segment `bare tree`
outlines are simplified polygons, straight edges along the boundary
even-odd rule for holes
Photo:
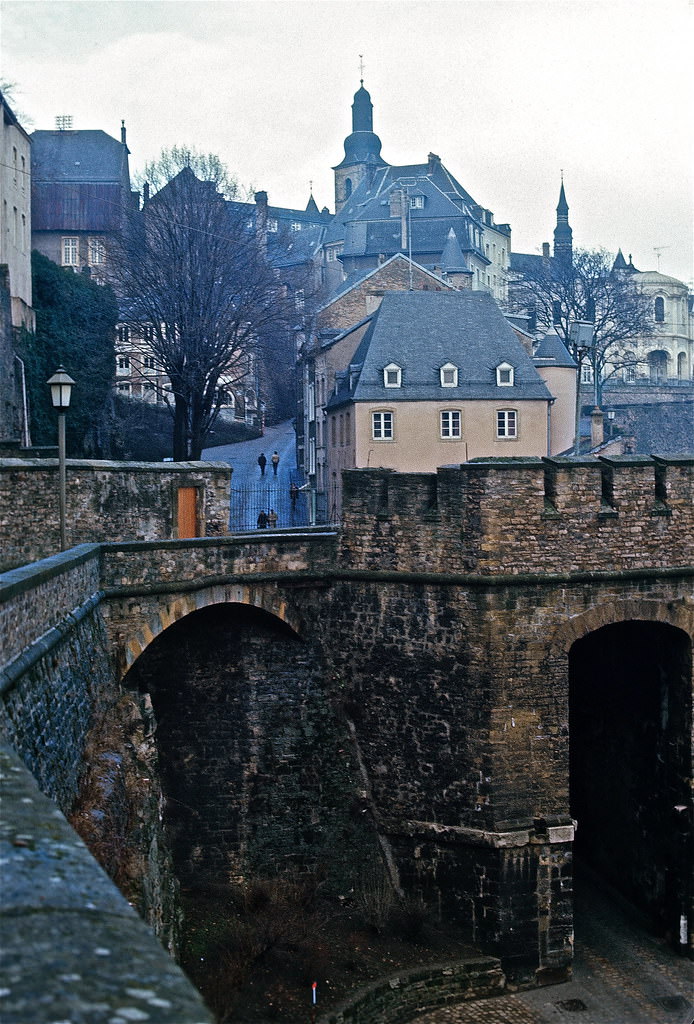
[[[652,302],[639,290],[632,272],[613,270],[614,258],[605,249],[593,250],[574,250],[572,259],[552,258],[538,258],[533,267],[524,270],[523,277],[512,289],[510,304],[514,310],[534,314],[538,327],[555,329],[577,362],[587,359],[591,363],[598,402],[601,398],[602,386],[608,378],[627,367],[637,365],[632,348],[636,339],[649,336],[653,330]],[[593,349],[587,354],[577,351],[571,339],[570,324],[575,321],[590,321],[593,325]]]
[[[182,148],[163,151],[158,160],[146,168],[143,177],[144,202],[142,210],[133,212],[128,226],[111,257],[119,293],[131,300],[131,318],[147,326],[148,345],[169,380],[169,399],[174,416],[173,455],[176,460],[199,459],[205,439],[217,418],[226,388],[252,388],[260,351],[266,338],[276,338],[278,331],[289,330],[293,309],[267,257],[264,233],[256,230],[253,209],[217,157]]]

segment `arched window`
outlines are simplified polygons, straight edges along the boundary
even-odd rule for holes
[[[655,321],[662,324],[665,320],[665,315],[664,298],[660,296],[655,297],[654,307]]]
[[[347,200],[351,196],[353,188],[352,181],[350,178],[345,178],[345,197]]]
[[[553,314],[553,323],[556,324],[561,322],[561,304],[559,300],[554,300],[552,304]]]
[[[685,352],[679,352],[677,359],[677,369],[678,379],[683,380],[687,379],[687,356]]]

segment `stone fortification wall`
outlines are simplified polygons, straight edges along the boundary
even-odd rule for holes
[[[81,543],[108,540],[149,540],[177,537],[177,490],[182,487],[194,487],[197,492],[198,533],[205,536],[218,536],[228,532],[230,467],[220,463],[128,463],[68,460],[66,474],[66,526],[68,547]],[[53,555],[60,550],[60,532],[58,508],[58,460],[1,459],[0,464],[0,571]]]
[[[694,562],[694,458],[658,458],[623,456],[580,460],[559,458],[479,462],[440,470],[435,474],[395,474],[386,470],[357,470],[344,473],[342,546],[339,560],[346,567],[420,572],[497,574],[607,572],[689,565]]]

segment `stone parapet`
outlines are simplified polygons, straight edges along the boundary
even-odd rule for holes
[[[150,540],[178,537],[178,488],[193,488],[196,492],[197,533],[202,536],[224,535],[228,529],[231,469],[227,464],[194,462],[176,463],[151,463],[66,460],[66,529],[68,546],[105,540]],[[0,459],[0,571],[53,555],[60,550],[60,530],[58,500],[58,461],[54,459]]]
[[[490,957],[478,957],[455,962],[422,967],[389,975],[364,988],[348,1000],[319,1018],[318,1024],[394,1024],[412,1019],[428,1011],[466,1001],[502,994],[505,986],[505,978],[498,960]]]
[[[440,468],[436,474],[399,474],[386,470],[355,470],[344,473],[343,510],[340,561],[343,568],[499,575],[629,571],[639,569],[694,565],[694,458],[606,457],[491,460]]]
[[[0,746],[0,789],[2,796],[0,826],[0,850],[3,866],[3,883],[0,889],[3,943],[3,987],[0,993],[0,1016],[4,1024],[55,1024],[58,1020],[102,1024],[118,1021],[147,1021],[154,1024],[211,1024],[212,1018],[197,992],[96,862],[55,805],[40,792],[28,771],[11,751]]]

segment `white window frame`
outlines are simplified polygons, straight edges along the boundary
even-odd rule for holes
[[[291,225],[291,230],[294,232],[301,231],[302,229],[302,224],[299,222],[292,222]]]
[[[337,248],[326,248],[326,262],[332,262],[336,261],[337,257]]]
[[[446,363],[440,367],[440,387],[458,387],[458,367],[451,363]],[[453,378],[449,380],[445,378],[449,376]]]
[[[64,236],[61,240],[61,258],[63,266],[79,266],[79,236]]]
[[[425,199],[423,195],[410,196],[410,209],[423,209],[424,207]]]
[[[276,218],[268,218],[266,226],[267,231],[271,233],[276,233],[278,230],[278,222]]]
[[[394,440],[394,414],[392,410],[379,410],[371,412],[372,428],[372,440],[385,441],[389,442]]]
[[[96,237],[88,237],[88,264],[94,266],[99,265],[103,265],[106,261],[105,247],[103,239]]]
[[[516,409],[497,409],[495,413],[496,427],[496,436],[497,440],[517,440],[518,436],[518,413]]]
[[[130,355],[127,353],[121,353],[116,356],[117,372],[118,375],[129,375],[131,371],[131,366]]]
[[[402,369],[398,364],[390,363],[383,368],[383,383],[385,388],[393,389],[394,388],[402,388]]]
[[[440,410],[440,437],[444,440],[459,440],[462,436],[462,415],[461,410],[457,409]]]
[[[509,362],[503,362],[496,367],[496,382],[498,387],[514,387],[515,373],[514,368]]]

